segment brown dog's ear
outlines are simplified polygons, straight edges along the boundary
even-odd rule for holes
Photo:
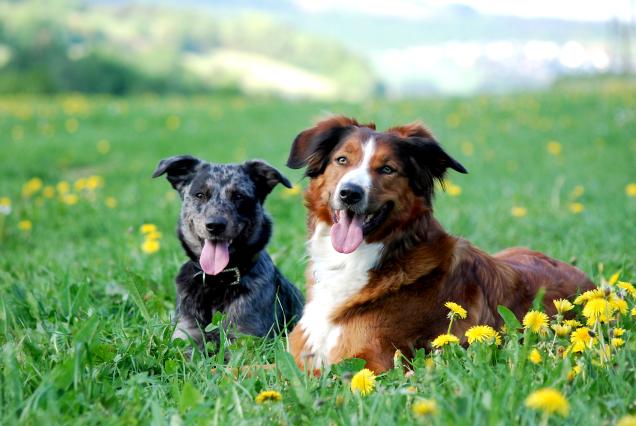
[[[427,130],[422,127],[420,128],[426,132],[426,137],[422,131],[417,131],[415,136],[406,137],[398,141],[398,148],[400,151],[400,157],[405,159],[406,174],[410,177],[411,184],[415,192],[425,197],[430,204],[434,191],[434,182],[438,181],[442,184],[448,168],[450,168],[460,173],[467,174],[467,170],[457,161],[445,152],[435,139],[431,135]]]
[[[348,132],[357,127],[367,127],[375,130],[375,126],[373,123],[361,125],[354,119],[341,116],[334,116],[317,123],[315,126],[300,133],[294,140],[287,163],[287,166],[293,169],[297,169],[307,166],[305,175],[312,178],[322,174],[327,166],[329,154]]]
[[[262,203],[277,184],[282,183],[286,188],[291,188],[292,186],[291,182],[277,170],[277,169],[265,162],[260,160],[252,160],[244,162],[243,166],[254,183],[256,187],[257,196]]]
[[[166,178],[177,191],[181,192],[185,185],[191,181],[198,171],[203,162],[197,158],[187,155],[182,155],[180,156],[174,156],[161,160],[153,173],[152,177],[155,178],[164,174],[167,174]]]

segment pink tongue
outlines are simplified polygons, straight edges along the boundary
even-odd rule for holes
[[[360,216],[356,215],[351,219],[345,211],[341,211],[339,214],[340,220],[331,227],[331,239],[333,247],[338,252],[347,254],[356,250],[363,240],[363,235]]]
[[[204,272],[209,275],[215,275],[223,271],[229,262],[229,250],[228,243],[223,241],[212,241],[206,239],[201,253],[199,262]]]

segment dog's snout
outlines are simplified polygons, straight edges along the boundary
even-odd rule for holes
[[[339,192],[338,196],[343,203],[347,205],[352,205],[358,203],[363,198],[364,194],[363,188],[358,185],[349,183],[344,185],[343,185]]]
[[[225,218],[218,216],[209,218],[206,222],[206,227],[207,231],[214,235],[219,235],[223,233],[227,227],[228,223]]]

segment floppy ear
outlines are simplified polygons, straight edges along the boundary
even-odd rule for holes
[[[460,173],[466,174],[467,170],[458,162],[445,152],[435,139],[431,136],[414,136],[399,140],[398,145],[401,152],[401,158],[405,159],[406,174],[409,176],[413,188],[415,192],[425,197],[430,202],[434,192],[434,182],[438,181],[442,184],[448,168],[450,168]]]
[[[305,175],[312,178],[318,176],[323,173],[328,163],[329,154],[348,132],[352,130],[356,127],[368,127],[375,130],[375,126],[373,123],[361,125],[354,119],[341,116],[334,116],[317,123],[315,126],[300,133],[294,140],[287,163],[287,166],[293,169],[297,169],[307,166]]]
[[[257,195],[262,203],[277,184],[282,183],[286,188],[291,188],[292,185],[288,179],[280,173],[277,169],[265,162],[260,160],[252,160],[244,162],[243,166],[256,186]]]
[[[167,174],[166,178],[177,191],[181,192],[184,187],[191,181],[199,170],[203,162],[197,158],[187,155],[183,155],[181,156],[174,156],[161,160],[153,173],[152,177],[155,178],[164,174]]]

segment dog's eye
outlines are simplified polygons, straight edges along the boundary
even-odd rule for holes
[[[339,156],[341,157],[336,158],[336,162],[341,165],[346,165],[348,163],[348,159],[344,156]]]
[[[196,193],[195,196],[197,199],[201,200],[205,199],[205,194],[204,194],[200,192],[198,193]]]
[[[244,194],[236,192],[236,193],[233,194],[233,199],[239,201],[244,199],[247,197]]]
[[[386,165],[379,169],[379,173],[389,175],[394,173],[396,170],[393,168],[389,166]]]

